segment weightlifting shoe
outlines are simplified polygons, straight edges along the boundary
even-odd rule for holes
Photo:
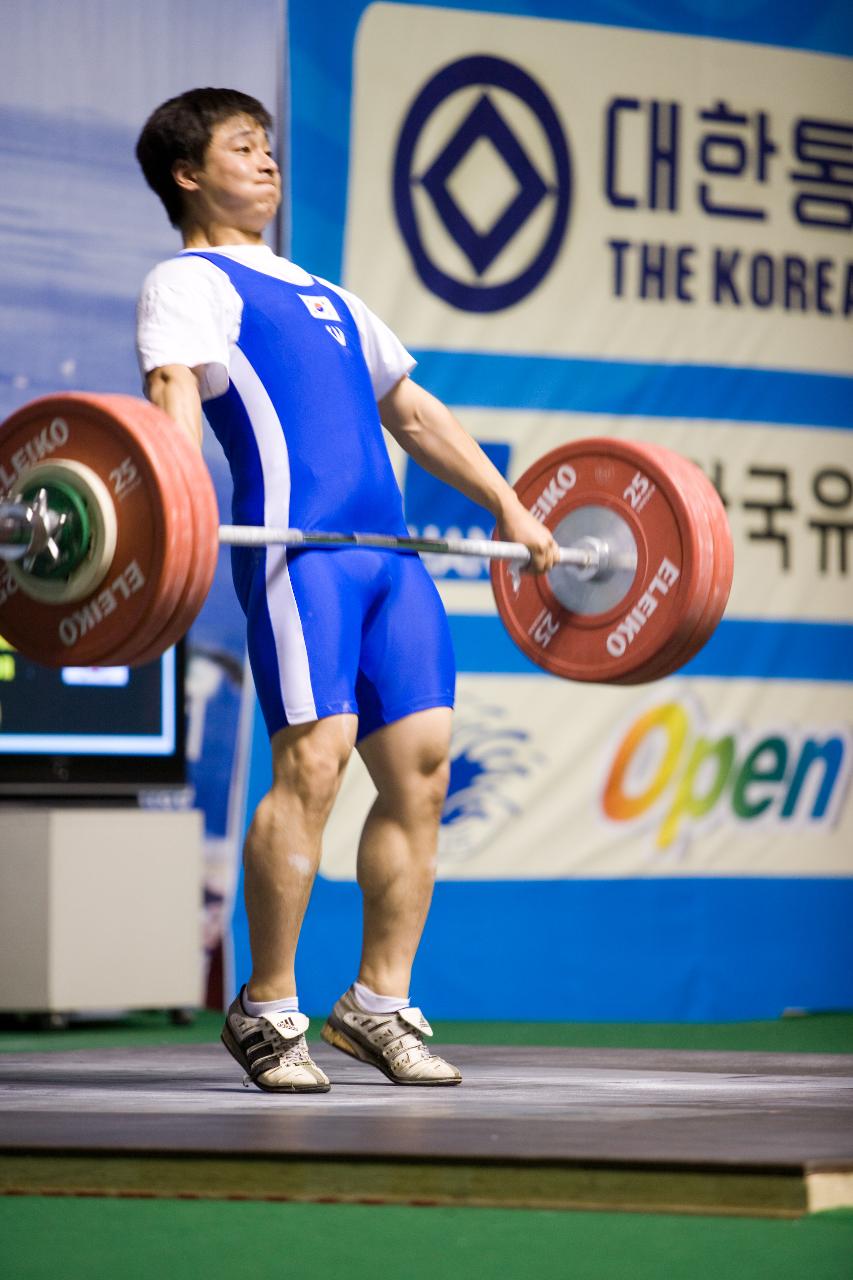
[[[409,1007],[390,1014],[367,1013],[358,1005],[351,988],[336,1003],[321,1032],[323,1038],[327,1043],[360,1060],[377,1067],[394,1083],[403,1085],[440,1086],[454,1085],[461,1082],[461,1072],[441,1058],[432,1055],[424,1042],[424,1036],[432,1036],[432,1029],[418,1007]]]
[[[329,1079],[311,1059],[304,1034],[310,1022],[305,1014],[283,1012],[255,1017],[245,1014],[239,994],[229,1008],[221,1036],[221,1041],[247,1074],[243,1085],[253,1084],[266,1092],[327,1092],[330,1088]]]

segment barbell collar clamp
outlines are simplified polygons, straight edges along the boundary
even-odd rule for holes
[[[9,560],[19,560],[26,556],[30,550],[33,537],[33,507],[29,504],[7,500],[0,503],[0,559]]]
[[[57,563],[61,553],[57,538],[67,521],[67,513],[54,511],[48,506],[49,496],[46,488],[39,488],[30,500],[26,501],[20,496],[7,500],[0,501],[0,559],[21,562],[24,569],[29,569],[37,557],[44,555],[50,561]]]

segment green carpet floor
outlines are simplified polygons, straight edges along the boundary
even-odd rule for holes
[[[853,1273],[853,1213],[839,1212],[790,1221],[475,1209],[422,1209],[324,1205],[8,1197],[0,1200],[0,1231],[4,1280],[99,1280],[120,1275],[121,1280],[223,1280],[256,1275],[307,1280],[369,1280],[398,1274],[409,1280],[657,1280],[849,1280]]]
[[[706,1024],[690,1023],[433,1022],[437,1043],[565,1046],[570,1047],[800,1053],[853,1053],[853,1013],[825,1013],[779,1019],[775,1021]],[[212,1043],[218,1041],[222,1020],[221,1014],[206,1010],[199,1013],[191,1027],[173,1027],[162,1012],[135,1013],[113,1021],[73,1021],[66,1030],[32,1031],[26,1022],[5,1016],[0,1022],[0,1052],[32,1052],[153,1045]],[[323,1017],[314,1018],[308,1039],[318,1039]]]

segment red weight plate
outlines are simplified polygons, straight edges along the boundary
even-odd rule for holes
[[[181,475],[175,466],[166,435],[161,431],[162,412],[138,398],[115,394],[97,396],[100,407],[113,415],[121,430],[140,441],[152,460],[161,490],[159,500],[169,520],[169,543],[164,564],[149,613],[123,644],[110,651],[107,661],[111,665],[136,664],[136,654],[149,645],[173,613],[183,593],[190,569],[193,542],[191,504]],[[123,500],[118,494],[117,505]]]
[[[137,411],[147,415],[157,430],[166,430],[170,447],[174,450],[175,464],[180,468],[192,511],[190,520],[193,536],[190,570],[182,597],[163,631],[147,649],[135,655],[132,665],[143,665],[154,660],[184,636],[197,616],[209,592],[217,564],[219,548],[218,531],[219,514],[214,488],[200,450],[162,412],[146,402],[138,402]]]
[[[683,667],[704,645],[720,621],[730,592],[733,572],[733,551],[731,534],[724,508],[718,494],[701,469],[687,459],[660,446],[645,446],[662,459],[667,457],[673,469],[680,469],[696,507],[701,503],[705,508],[713,537],[714,572],[706,607],[692,635],[677,650],[665,652],[661,663],[651,672],[649,678],[660,679]]]
[[[633,684],[661,679],[679,669],[696,649],[697,639],[701,636],[707,637],[708,621],[713,612],[716,598],[717,568],[717,551],[713,525],[700,470],[680,454],[657,444],[644,443],[636,445],[646,456],[654,458],[680,486],[682,494],[690,509],[700,535],[702,571],[699,590],[704,599],[704,608],[691,628],[686,628],[655,656],[643,670],[619,681],[620,683]]]
[[[504,562],[492,561],[492,581],[499,612],[512,638],[526,655],[550,672],[571,679],[609,683],[645,670],[674,640],[680,645],[693,631],[706,605],[708,580],[706,539],[681,492],[681,477],[673,478],[658,460],[628,441],[597,438],[563,445],[535,463],[514,486],[524,504],[553,531],[572,514],[581,528],[588,513],[604,511],[629,532],[637,548],[637,567],[629,586],[616,602],[596,613],[570,612],[559,603],[546,576],[514,573]]]
[[[161,628],[160,615],[172,609],[183,588],[183,578],[172,566],[186,559],[190,536],[180,517],[186,504],[179,486],[175,485],[161,449],[145,434],[122,422],[121,412],[134,402],[130,397],[71,394],[41,398],[18,410],[0,429],[0,485],[13,492],[22,486],[28,469],[40,461],[76,461],[91,469],[108,489],[114,504],[117,529],[115,552],[103,581],[85,597],[71,603],[58,604],[35,601],[20,591],[8,571],[0,573],[0,633],[22,653],[48,666],[108,664],[128,643],[144,643]]]
[[[715,560],[715,578],[707,610],[700,627],[681,659],[680,665],[684,665],[703,648],[721,620],[731,591],[734,567],[734,553],[731,531],[725,509],[719,495],[711,482],[700,468],[688,463],[693,470],[695,481],[704,497],[714,536]]]
[[[170,562],[170,571],[166,579],[169,589],[168,604],[157,609],[152,618],[152,625],[128,637],[127,643],[114,653],[112,663],[139,666],[160,656],[170,646],[158,643],[161,636],[172,627],[185,599],[193,573],[195,540],[194,529],[194,510],[190,493],[174,443],[179,430],[172,420],[159,409],[145,401],[133,399],[117,408],[129,430],[140,433],[160,459],[161,474],[168,474],[171,494],[180,512],[179,518],[186,537],[183,548]]]

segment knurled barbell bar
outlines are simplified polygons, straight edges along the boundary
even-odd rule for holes
[[[224,525],[220,529],[212,484],[200,453],[159,409],[132,397],[73,394],[43,398],[21,408],[0,429],[0,528],[0,634],[23,653],[47,665],[138,664],[155,659],[188,630],[210,589],[219,545],[246,546],[279,545],[289,550],[354,547],[489,558],[497,608],[514,642],[540,666],[562,677],[632,684],[670,674],[702,646],[719,622],[729,593],[733,565],[728,521],[716,492],[697,467],[667,449],[602,438],[573,442],[552,451],[529,468],[514,486],[523,502],[552,532],[561,548],[558,565],[544,576],[520,573],[530,557],[525,545],[494,540],[429,538]]]
[[[0,500],[0,559],[21,562],[23,570],[19,579],[22,590],[40,593],[39,581],[63,579],[64,598],[69,601],[85,593],[74,584],[74,576],[87,556],[89,527],[88,504],[66,484],[51,484],[42,466],[37,464],[28,475],[28,488],[10,500]],[[482,539],[400,536],[374,533],[311,531],[280,527],[219,525],[219,544],[242,547],[280,545],[290,549],[350,546],[508,561],[522,569],[530,563],[530,550],[522,543]],[[635,553],[615,554],[603,537],[582,536],[576,544],[559,548],[558,561],[584,571],[589,579],[598,578],[615,569],[634,574],[637,562]],[[68,510],[68,498],[73,496],[76,512]]]

